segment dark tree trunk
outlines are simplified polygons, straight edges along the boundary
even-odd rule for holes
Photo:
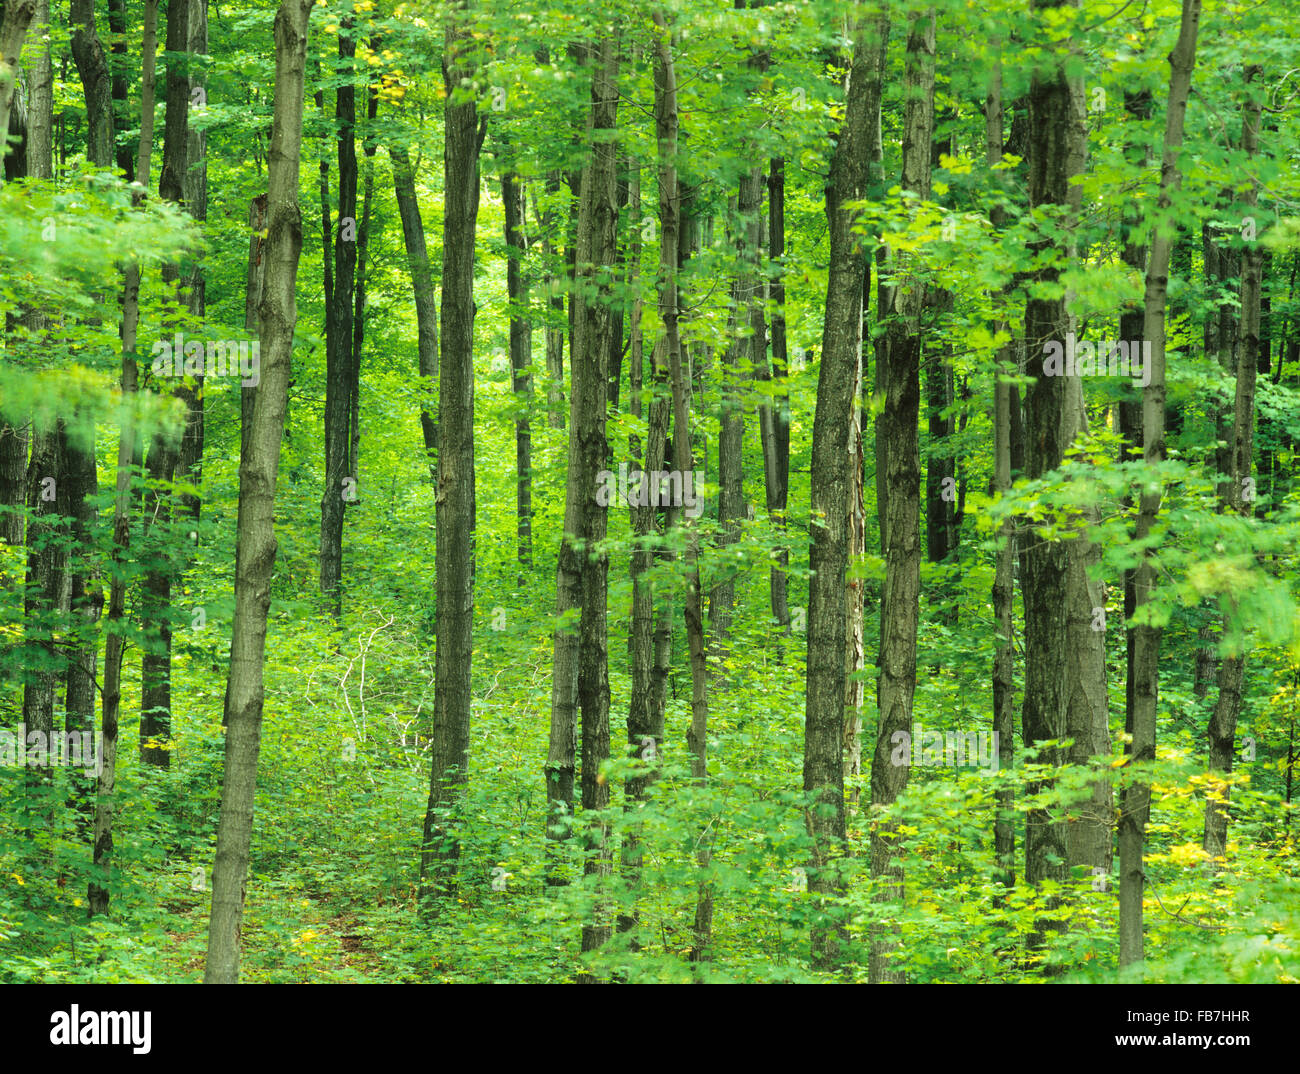
[[[523,230],[525,215],[525,188],[508,169],[503,171],[501,182],[505,216],[505,239],[507,247],[507,292],[510,305],[509,342],[512,386],[516,399],[516,533],[521,585],[526,571],[532,568],[532,517],[531,430],[532,380],[530,371],[532,343],[528,288],[521,269],[521,261],[529,244]]]
[[[420,416],[424,448],[429,463],[431,479],[436,485],[436,464],[438,441],[436,402],[438,374],[438,328],[435,290],[427,250],[424,228],[416,195],[414,171],[406,148],[394,146],[389,151],[393,166],[396,197],[401,220],[417,320],[418,375],[421,385],[422,404]]]
[[[872,806],[891,806],[907,785],[910,767],[894,763],[901,735],[912,736],[920,583],[920,466],[918,428],[920,400],[921,317],[925,289],[918,279],[907,286],[891,285],[880,313],[890,318],[880,380],[886,403],[877,426],[878,467],[885,492],[882,538],[886,573],[881,603],[877,737],[871,772]],[[932,12],[910,19],[905,64],[906,103],[904,115],[902,187],[923,199],[929,198],[937,19]],[[891,878],[885,893],[901,900],[903,873],[894,851],[894,825],[880,824],[872,831],[872,876]],[[891,964],[890,956],[898,941],[877,931],[871,943],[870,979],[877,982],[902,981],[902,973]]]
[[[338,168],[338,233],[333,235],[334,275],[331,299],[326,316],[326,340],[327,362],[324,426],[325,485],[322,496],[319,553],[319,584],[336,620],[342,612],[342,542],[345,506],[356,499],[356,475],[349,472],[351,402],[357,386],[353,377],[353,319],[358,251],[356,125],[355,89],[350,72],[336,88],[335,116]],[[338,37],[339,70],[349,68],[357,50],[352,18],[342,20]]]
[[[1026,747],[1041,749],[1035,760],[1056,767],[1061,763],[1060,750],[1041,743],[1066,736],[1065,678],[1068,634],[1066,591],[1068,555],[1064,542],[1026,541],[1020,549],[1025,613],[1025,681],[1022,711],[1022,737]],[[1064,346],[1067,324],[1064,297],[1032,297],[1026,302],[1025,335],[1029,374],[1035,378],[1026,395],[1026,470],[1031,480],[1058,468],[1065,456],[1066,378],[1045,373],[1044,359],[1050,345]],[[1059,55],[1034,70],[1029,93],[1029,196],[1031,207],[1072,205],[1072,190],[1069,181],[1076,163],[1073,108],[1065,58]],[[1025,836],[1025,878],[1035,887],[1047,880],[1063,882],[1067,875],[1064,825],[1046,808],[1027,812]],[[1042,946],[1049,931],[1062,931],[1062,922],[1052,912],[1056,901],[1046,900],[1047,916],[1039,917],[1029,938],[1030,949]],[[1055,288],[1060,278],[1060,261],[1052,258],[1034,273],[1035,282]],[[1076,5],[1076,0],[1032,0],[1031,9],[1037,19],[1059,8]],[[1030,245],[1036,256],[1050,254],[1056,240],[1043,236]],[[1036,781],[1025,788],[1030,796],[1050,790],[1050,781]]]
[[[461,5],[447,27],[443,65],[445,90],[444,211],[442,292],[443,360],[439,385],[439,444],[436,507],[436,635],[435,704],[430,792],[424,826],[420,878],[420,898],[426,915],[436,911],[430,896],[450,889],[459,852],[453,814],[462,789],[468,781],[475,555],[474,388],[473,364],[475,235],[479,203],[479,152],[482,140],[475,100],[459,87],[475,75],[468,3]]]

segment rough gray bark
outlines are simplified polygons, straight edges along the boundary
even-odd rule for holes
[[[1161,169],[1160,192],[1155,213],[1161,225],[1153,230],[1145,286],[1143,339],[1151,343],[1151,378],[1143,393],[1143,438],[1144,462],[1157,466],[1165,457],[1165,312],[1172,233],[1176,230],[1169,210],[1182,179],[1178,166],[1201,11],[1201,0],[1183,0],[1178,39],[1169,57],[1171,69]],[[1123,788],[1119,825],[1120,872],[1119,961],[1122,968],[1143,961],[1144,840],[1150,805],[1149,774],[1133,775]],[[1148,765],[1155,757],[1161,628],[1141,623],[1135,628],[1133,724],[1130,761]],[[1135,578],[1135,613],[1139,613],[1150,600],[1157,576],[1149,555],[1143,556]],[[1141,494],[1136,536],[1139,541],[1148,538],[1160,508],[1160,490]]]
[[[238,978],[241,924],[250,845],[264,692],[263,666],[271,577],[275,566],[274,499],[286,408],[296,310],[295,289],[303,226],[298,201],[306,48],[311,0],[283,0],[275,18],[276,74],[273,120],[269,159],[267,266],[261,310],[261,370],[248,452],[240,464],[240,500],[236,552],[236,600],[224,714],[226,742],[221,808],[212,881],[212,902],[204,983],[235,983]]]
[[[445,100],[443,269],[442,275],[443,359],[439,387],[439,444],[436,507],[436,638],[435,703],[430,791],[423,832],[420,891],[424,914],[433,914],[437,904],[427,896],[450,889],[460,848],[454,829],[454,809],[468,777],[475,558],[474,381],[473,366],[475,234],[479,203],[479,152],[483,136],[474,96],[461,86],[476,73],[475,45],[470,29],[469,3],[459,4],[447,25],[443,65]]]

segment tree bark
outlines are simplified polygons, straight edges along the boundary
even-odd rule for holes
[[[414,170],[406,147],[391,146],[388,152],[393,165],[396,198],[402,225],[417,321],[418,375],[421,383],[422,399],[427,400],[421,407],[420,418],[425,453],[429,463],[431,479],[436,486],[436,463],[438,443],[436,400],[438,377],[438,323],[435,291],[426,244],[424,227],[416,195]]]
[[[324,421],[325,484],[322,495],[319,552],[319,585],[336,620],[342,612],[342,542],[345,505],[355,498],[356,474],[349,473],[349,429],[353,395],[358,388],[353,377],[353,311],[358,253],[356,125],[355,88],[349,68],[356,54],[353,19],[343,19],[338,36],[338,67],[345,75],[336,90],[335,119],[338,171],[338,232],[333,236],[334,276],[331,300],[326,317],[327,370]]]
[[[10,129],[10,113],[16,90],[21,51],[26,38],[28,27],[37,11],[37,0],[6,0],[0,22],[0,133],[8,133]],[[85,4],[87,0],[76,0],[73,4],[74,22],[81,6]],[[7,142],[5,148],[0,150],[0,157],[6,156]]]
[[[1170,208],[1182,180],[1178,166],[1201,12],[1201,0],[1183,0],[1178,39],[1169,57],[1171,69],[1158,201],[1145,283],[1143,339],[1151,343],[1150,380],[1143,393],[1143,459],[1149,467],[1158,465],[1165,457],[1165,312],[1172,234],[1177,232]],[[1143,954],[1144,840],[1150,805],[1150,775],[1139,771],[1123,786],[1119,827],[1120,871],[1119,960],[1121,968],[1142,962]],[[1141,622],[1135,627],[1133,731],[1128,760],[1139,765],[1150,764],[1155,758],[1161,628]],[[1150,601],[1157,574],[1148,552],[1142,556],[1135,579],[1135,614],[1139,614]],[[1140,495],[1136,539],[1141,542],[1149,537],[1159,511],[1161,495],[1159,490]]]
[[[530,374],[532,341],[528,288],[521,269],[521,261],[529,245],[524,230],[526,195],[524,187],[509,168],[504,167],[501,180],[505,217],[505,240],[507,248],[507,293],[510,306],[509,329],[509,345],[513,392],[516,398],[516,534],[521,586],[525,576],[523,572],[532,568],[532,519],[531,432],[532,379]]]
[[[1022,735],[1025,746],[1039,749],[1036,762],[1060,767],[1060,750],[1041,743],[1065,738],[1067,702],[1065,687],[1068,635],[1066,578],[1068,565],[1067,543],[1026,540],[1021,549],[1025,626],[1025,682],[1022,709]],[[1077,205],[1076,189],[1069,181],[1077,165],[1074,106],[1064,55],[1058,54],[1033,71],[1029,95],[1029,196],[1031,208]],[[1044,355],[1053,340],[1062,346],[1068,328],[1063,294],[1059,297],[1032,297],[1026,302],[1025,339],[1033,383],[1026,394],[1026,467],[1031,480],[1058,469],[1065,455],[1067,380],[1044,370]],[[1068,874],[1064,824],[1047,808],[1027,812],[1025,838],[1025,880],[1036,887],[1046,881],[1064,882]],[[1065,244],[1044,236],[1029,245],[1042,264],[1032,275],[1036,283],[1058,291],[1062,264],[1068,254]],[[1049,899],[1029,938],[1029,949],[1041,948],[1049,932],[1063,931],[1063,922],[1053,913],[1057,900]],[[1037,18],[1062,7],[1077,6],[1077,0],[1032,0],[1031,8]],[[1030,796],[1050,791],[1053,781],[1040,779],[1027,785]]]
[[[871,97],[871,20],[863,18],[854,26],[854,48],[845,115],[832,159],[826,206],[830,235],[830,268],[811,457],[810,578],[807,626],[806,715],[803,768],[804,790],[812,799],[806,820],[813,843],[807,888],[819,897],[820,916],[811,930],[812,964],[823,969],[837,964],[844,935],[826,912],[825,901],[842,887],[835,859],[841,855],[846,834],[842,752],[846,685],[845,660],[847,629],[845,580],[849,561],[850,462],[845,440],[854,410],[860,362],[861,307],[865,262],[860,238],[853,232],[854,213],[849,203],[863,196],[868,176],[869,132]]]
[[[263,666],[271,577],[275,566],[274,500],[285,415],[296,312],[295,287],[303,234],[298,196],[307,37],[311,0],[283,0],[275,19],[276,79],[269,165],[267,267],[260,317],[262,362],[249,450],[240,465],[240,501],[236,555],[236,602],[225,704],[226,750],[204,983],[236,983],[238,976],[242,914],[248,865],[264,694]]]
[[[473,361],[475,236],[479,201],[479,152],[483,136],[474,96],[461,87],[477,73],[468,3],[459,4],[447,25],[443,66],[445,102],[443,268],[442,276],[443,358],[439,387],[439,444],[436,504],[436,633],[435,704],[430,791],[423,832],[420,885],[423,913],[431,916],[437,905],[428,896],[451,889],[460,848],[454,830],[454,810],[468,778],[475,559],[474,391]]]
[[[112,831],[121,692],[121,674],[126,639],[120,628],[125,612],[126,577],[125,566],[130,541],[131,481],[137,465],[139,433],[128,421],[120,430],[116,472],[113,523],[113,545],[105,649],[101,719],[102,723],[101,754],[103,763],[97,782],[93,825],[93,873],[88,888],[88,907],[91,917],[108,909],[113,844]],[[135,175],[139,185],[132,200],[139,205],[149,184],[154,126],[156,32],[158,0],[146,0],[142,36],[141,131]],[[134,261],[124,269],[121,386],[124,397],[130,398],[138,389],[137,338],[139,315],[140,270]]]
[[[1231,466],[1226,509],[1247,517],[1253,513],[1255,496],[1248,491],[1252,471],[1255,396],[1260,346],[1262,282],[1262,252],[1258,243],[1250,240],[1242,251],[1241,316],[1231,443]],[[1210,772],[1230,775],[1233,766],[1236,724],[1240,713],[1245,665],[1245,651],[1224,656],[1218,672],[1218,697],[1208,729]],[[1214,861],[1226,857],[1228,818],[1226,807],[1232,790],[1228,782],[1215,782],[1205,804],[1203,847]],[[1242,151],[1251,159],[1257,154],[1262,101],[1251,85],[1262,72],[1261,65],[1251,64],[1245,67],[1245,91],[1248,97],[1243,106]],[[1243,197],[1248,213],[1257,208],[1259,183],[1253,180]],[[1231,609],[1231,597],[1225,599],[1225,616]]]
[[[886,492],[882,536],[886,573],[881,603],[877,734],[871,773],[872,806],[887,806],[895,802],[908,783],[909,765],[894,763],[901,735],[911,736],[915,686],[921,562],[920,511],[921,473],[918,432],[920,396],[921,319],[925,285],[915,277],[890,286],[887,305],[880,312],[890,317],[881,381],[886,403],[877,426],[881,471]],[[925,200],[930,196],[936,37],[936,17],[933,10],[911,16],[906,50],[902,188]],[[902,897],[903,872],[895,854],[896,825],[879,822],[871,834],[872,876],[891,879],[884,892],[896,900]],[[874,982],[901,982],[904,976],[890,961],[898,942],[881,929],[871,938],[870,979]]]

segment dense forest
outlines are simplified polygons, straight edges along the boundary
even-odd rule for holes
[[[1299,982],[1300,482],[1300,6],[1176,0],[402,0],[0,0],[0,131],[8,131],[0,219],[0,982]]]

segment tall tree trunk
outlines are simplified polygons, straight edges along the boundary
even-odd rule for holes
[[[1155,227],[1152,236],[1145,284],[1143,340],[1151,343],[1150,378],[1143,395],[1143,459],[1150,467],[1161,463],[1165,454],[1165,311],[1173,228]],[[1143,961],[1144,841],[1150,806],[1150,774],[1137,772],[1123,786],[1119,832],[1120,868],[1119,961],[1122,968]],[[1156,220],[1170,220],[1170,207],[1182,182],[1178,166],[1201,12],[1201,0],[1183,0],[1178,39],[1169,57],[1171,69]],[[1133,726],[1129,760],[1139,765],[1149,765],[1155,758],[1161,628],[1141,623],[1135,629]],[[1142,491],[1135,538],[1139,541],[1148,539],[1159,511],[1161,492]],[[1150,602],[1156,570],[1148,554],[1143,554],[1135,581],[1135,615]]]
[[[785,245],[785,193],[784,162],[783,158],[772,158],[769,164],[768,184],[769,198],[769,258],[772,265],[770,296],[772,304],[771,333],[772,362],[770,370],[765,360],[755,364],[758,375],[763,380],[773,375],[782,385],[788,374],[784,271]],[[790,440],[789,391],[782,387],[771,403],[759,403],[759,424],[764,464],[766,509],[778,531],[784,533],[788,491]],[[788,633],[791,619],[788,601],[787,574],[790,550],[782,544],[777,553],[777,561],[769,570],[770,605],[773,616],[784,633]]]
[[[1015,523],[1007,518],[999,528],[992,597],[997,636],[992,672],[993,728],[999,754],[999,769],[1009,769],[1014,755],[1014,560],[1016,552]],[[994,387],[994,487],[998,496],[1008,496],[1011,488],[1011,432],[1012,386],[1003,378],[1017,372],[1012,346],[1000,348]],[[1015,838],[1014,787],[998,790],[994,832],[994,846],[1001,884],[1010,889],[1015,884]],[[991,167],[1001,162],[1004,150],[1001,55],[996,58],[986,99],[985,123],[986,161]],[[1006,226],[1006,211],[997,205],[991,212],[991,223],[1000,235]],[[1009,325],[1002,321],[997,328],[1009,332]]]
[[[378,147],[373,135],[378,103],[378,90],[372,82],[367,91],[367,131],[363,143],[365,170],[362,201],[363,205],[357,240],[357,259],[348,380],[351,389],[350,394],[347,446],[347,473],[355,479],[359,476],[360,408],[360,376],[365,324],[367,293],[367,273],[374,188],[374,157]],[[377,51],[379,45],[372,39],[372,51]]]
[[[422,403],[420,417],[424,448],[430,468],[431,479],[436,485],[436,463],[438,440],[436,413],[436,398],[438,374],[438,328],[435,290],[427,250],[424,227],[416,195],[414,171],[406,147],[392,146],[388,151],[393,165],[396,198],[402,225],[417,321],[418,375],[420,379]]]
[[[895,802],[908,783],[909,765],[894,763],[900,741],[911,741],[920,590],[920,465],[918,428],[920,397],[921,318],[925,287],[916,279],[891,283],[881,314],[890,317],[881,381],[886,403],[877,426],[881,473],[886,494],[882,536],[886,572],[881,604],[877,735],[871,773],[872,806],[887,806]],[[904,112],[902,187],[924,200],[930,196],[936,37],[936,16],[932,10],[910,18],[905,65],[906,102]],[[872,876],[891,878],[884,894],[901,899],[903,874],[895,853],[896,825],[878,823],[871,836]],[[872,937],[869,976],[873,982],[902,981],[902,973],[890,963],[897,941],[882,930]]]
[[[108,907],[113,844],[112,831],[121,692],[121,675],[126,638],[120,628],[125,613],[126,569],[131,523],[131,480],[136,468],[139,434],[129,420],[120,429],[116,474],[113,520],[113,546],[106,634],[102,702],[101,768],[98,774],[93,825],[93,875],[88,887],[88,908],[91,915],[105,913]],[[149,184],[154,126],[156,31],[158,0],[145,0],[142,36],[141,126],[135,174],[140,187],[133,196],[133,203],[139,205]],[[128,399],[138,390],[137,338],[139,317],[140,269],[136,261],[124,268],[121,390]]]
[[[178,472],[186,437],[193,441],[202,422],[202,376],[193,389],[181,382],[172,393],[186,405],[187,425],[178,444],[167,430],[153,436],[146,463],[150,486],[145,498],[146,532],[158,535],[159,547],[152,552],[155,564],[147,571],[143,584],[141,618],[151,636],[142,655],[141,690],[140,755],[143,763],[163,768],[169,766],[171,722],[171,611],[173,580],[178,576],[179,560],[167,547],[170,540],[173,480],[188,476]],[[159,180],[159,197],[183,205],[189,180],[190,135],[188,117],[191,104],[189,74],[192,6],[201,0],[169,0],[166,41],[167,58],[164,145]],[[179,266],[165,263],[161,276],[168,283],[179,283]]]
[[[182,196],[187,212],[193,220],[202,222],[207,220],[207,179],[206,132],[189,124],[186,133],[186,169],[182,184]],[[176,477],[197,490],[201,485],[205,430],[203,382],[201,377],[196,392],[186,398],[189,414],[177,464]],[[208,0],[190,0],[187,49],[191,66],[187,74],[187,92],[191,105],[201,101],[206,107],[206,90],[196,57],[206,56],[208,48]],[[187,310],[195,324],[203,325],[206,314],[206,278],[203,258],[197,257],[191,262],[189,275],[185,280]],[[197,524],[201,513],[201,496],[196,492],[185,491],[181,493],[182,514]]]
[[[443,269],[442,275],[443,359],[439,385],[439,444],[436,507],[436,636],[435,703],[430,791],[424,826],[420,878],[420,897],[426,914],[435,912],[431,894],[450,889],[459,852],[452,815],[468,776],[475,556],[474,385],[473,364],[475,235],[479,203],[479,152],[484,134],[478,123],[476,100],[461,87],[477,73],[468,2],[458,5],[447,25],[443,66],[445,101]]]
[[[1241,317],[1232,430],[1227,510],[1249,517],[1254,509],[1252,469],[1255,397],[1261,330],[1262,252],[1258,242],[1249,241],[1242,251]],[[1218,697],[1208,729],[1210,771],[1230,775],[1233,764],[1236,726],[1241,707],[1245,657],[1244,646],[1240,652],[1223,657],[1218,674]],[[1228,817],[1226,807],[1231,791],[1229,783],[1215,783],[1205,805],[1203,847],[1213,860],[1226,856]],[[1252,85],[1263,69],[1252,63],[1245,68],[1245,94],[1241,146],[1248,159],[1257,154],[1262,101]],[[1253,179],[1243,198],[1249,214],[1257,207],[1258,183]],[[1225,616],[1231,609],[1232,597],[1225,598]]]
[[[578,660],[577,695],[581,726],[581,796],[584,811],[604,810],[609,804],[609,785],[599,770],[610,754],[607,616],[608,553],[597,549],[606,536],[608,508],[596,501],[597,476],[609,463],[606,423],[609,356],[614,325],[612,278],[617,257],[617,146],[612,138],[617,120],[619,58],[617,37],[605,37],[590,51],[594,63],[591,96],[591,158],[582,175],[575,267],[574,320],[575,333],[572,357],[570,465],[577,464],[580,500],[579,537],[583,544],[580,590],[581,611]],[[610,871],[609,835],[604,821],[591,821],[583,828],[586,847],[585,876],[606,876]],[[598,907],[594,920],[582,927],[582,950],[595,950],[607,940],[611,932]]]
[[[336,619],[342,615],[342,541],[345,505],[356,498],[356,475],[348,473],[350,413],[356,385],[352,377],[353,306],[357,263],[357,182],[355,86],[350,68],[356,52],[353,19],[343,19],[338,37],[338,68],[345,73],[336,91],[335,116],[338,168],[338,232],[333,236],[334,278],[330,305],[326,317],[327,366],[324,423],[325,484],[322,495],[319,552],[319,585]]]
[[[861,240],[853,231],[853,201],[863,196],[868,176],[869,138],[868,126],[873,92],[871,20],[863,17],[853,29],[854,48],[845,115],[833,155],[825,205],[830,231],[830,268],[811,460],[811,532],[809,600],[807,623],[806,718],[803,767],[804,789],[813,799],[806,818],[813,845],[807,888],[820,897],[820,916],[811,930],[813,964],[824,969],[838,963],[843,931],[830,923],[824,901],[842,888],[836,858],[841,856],[846,833],[842,759],[847,631],[845,580],[849,561],[850,461],[845,440],[855,406],[860,358],[861,308],[865,263]]]
[[[266,245],[267,267],[260,317],[262,362],[249,451],[240,465],[240,501],[236,550],[236,601],[225,704],[226,748],[204,983],[236,983],[238,976],[241,924],[250,845],[264,693],[263,666],[271,577],[275,566],[274,500],[285,413],[296,312],[295,289],[302,234],[298,196],[307,37],[311,0],[283,0],[275,20],[276,76],[268,183],[269,225]]]
[[[532,568],[532,516],[531,427],[532,379],[530,374],[532,341],[528,288],[521,269],[521,261],[529,245],[524,230],[526,195],[524,187],[509,168],[504,168],[501,180],[505,217],[505,238],[507,249],[507,292],[510,305],[509,344],[513,391],[516,398],[516,517],[517,551],[522,585],[525,571]]]
[[[549,423],[554,428],[563,428],[565,423],[563,400],[564,370],[563,362],[564,346],[564,330],[561,325],[564,315],[564,286],[561,278],[551,267],[556,258],[554,233],[559,214],[551,207],[539,220],[541,235],[543,262],[546,266],[543,287],[548,307],[548,318],[545,333],[547,374],[548,378],[547,399]],[[554,169],[547,176],[545,187],[548,197],[557,196],[561,189],[560,173]]]
[[[1021,550],[1025,624],[1025,681],[1022,711],[1022,735],[1025,746],[1041,750],[1035,760],[1055,767],[1061,764],[1060,750],[1042,743],[1065,738],[1067,701],[1064,678],[1068,654],[1067,585],[1068,552],[1065,542],[1026,541]],[[1059,51],[1034,69],[1029,92],[1029,199],[1032,207],[1077,205],[1076,188],[1069,181],[1079,164],[1074,109],[1066,56]],[[1052,346],[1063,347],[1067,328],[1064,296],[1031,298],[1026,302],[1025,335],[1030,373],[1035,379],[1026,396],[1027,470],[1031,480],[1059,468],[1065,454],[1067,379],[1047,371],[1044,358]],[[1046,881],[1064,882],[1068,875],[1064,826],[1049,809],[1041,808],[1027,812],[1025,836],[1025,879],[1035,887]],[[1048,293],[1057,289],[1068,250],[1047,236],[1035,239],[1029,247],[1042,262],[1033,277]],[[1053,913],[1057,901],[1049,899],[1029,938],[1030,949],[1041,947],[1048,932],[1061,932],[1064,923]],[[1060,8],[1077,6],[1077,0],[1032,0],[1031,9],[1040,27]],[[1054,784],[1042,779],[1026,786],[1029,795],[1046,793]]]
[[[738,266],[733,288],[729,338],[723,353],[720,390],[721,394],[719,439],[718,502],[719,549],[723,558],[722,577],[710,594],[710,621],[719,672],[727,655],[735,597],[735,577],[726,550],[740,540],[740,525],[746,513],[743,483],[743,445],[745,414],[741,399],[740,356],[748,350],[752,368],[757,364],[759,344],[764,343],[761,331],[762,306],[756,297],[758,291],[763,173],[761,166],[755,166],[741,176],[737,201],[738,230],[735,243]],[[766,365],[765,345],[760,364]]]

